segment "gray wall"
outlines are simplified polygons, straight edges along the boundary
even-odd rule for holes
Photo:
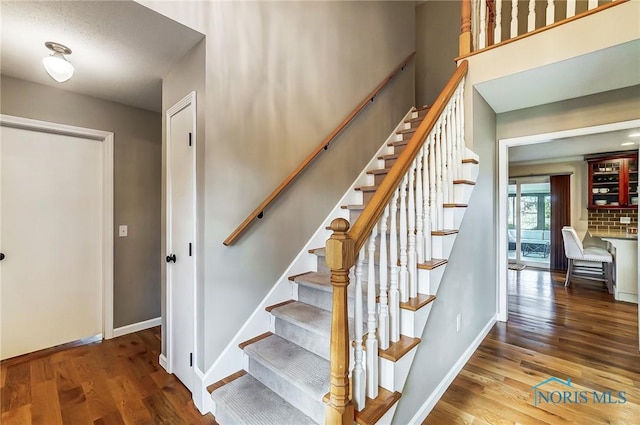
[[[479,334],[483,327],[494,317],[496,310],[496,245],[495,241],[496,223],[496,195],[494,171],[496,165],[495,136],[495,113],[479,94],[473,90],[474,150],[480,157],[480,173],[446,269],[419,346],[393,422],[395,424],[407,424],[413,416]],[[461,313],[461,330],[456,332],[456,315]]]
[[[113,132],[114,136],[114,323],[114,328],[160,317],[160,229],[161,121],[160,114],[10,77],[2,76],[0,81],[2,92],[0,110],[4,114]],[[128,224],[128,237],[122,238],[117,236],[119,224]]]
[[[205,40],[203,39],[177,63],[170,73],[163,78],[162,110],[166,111],[192,91],[196,92],[197,125],[196,132],[196,172],[197,200],[204,199],[204,173],[205,169],[203,165],[205,140],[206,113],[205,70]],[[197,209],[197,220],[200,226],[197,233],[196,249],[197,275],[197,282],[204,282],[204,253],[202,248],[204,240],[204,202],[198,202]],[[166,213],[166,193],[165,189],[166,181],[166,114],[162,115],[162,222],[165,223]],[[201,283],[197,287],[198,311],[199,323],[203,322],[204,316],[203,300],[204,296],[204,288]],[[162,267],[162,310],[163,324],[166,325],[165,303],[166,287],[166,267]],[[166,233],[163,226],[161,249],[161,255],[166,255]],[[163,325],[162,349],[166,354],[166,346],[165,329]],[[204,334],[203,327],[199,325],[197,339],[202,340]],[[202,356],[198,360],[202,368]]]
[[[433,103],[456,69],[454,58],[458,56],[459,48],[460,19],[461,13],[461,3],[457,1],[430,0],[416,8],[415,24],[416,28],[416,105],[429,105]]]
[[[267,195],[294,169],[373,87],[414,49],[414,2],[178,2],[144,1],[146,5],[206,35],[206,117],[204,166],[204,264],[203,297],[204,319],[204,354],[202,368],[208,368],[271,288],[400,119],[414,103],[414,70],[413,63],[381,93],[356,121],[345,130],[327,152],[323,154],[235,245],[226,247],[221,243]]]

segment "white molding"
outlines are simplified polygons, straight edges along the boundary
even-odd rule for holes
[[[168,364],[166,356],[164,354],[160,354],[159,357],[159,364],[163,369],[169,373],[170,373],[168,370]]]
[[[114,198],[113,178],[114,168],[113,158],[114,148],[114,133],[100,130],[55,123],[8,115],[0,114],[0,125],[9,127],[78,137],[102,141],[103,151],[103,196],[102,249],[102,308],[103,322],[102,326],[104,338],[109,339],[113,337],[113,250],[114,236],[113,232]]]
[[[166,165],[167,169],[165,190],[166,194],[166,221],[165,225],[166,233],[166,243],[167,251],[171,245],[171,209],[170,154],[171,117],[175,115],[188,106],[192,105],[192,173],[193,223],[192,235],[193,251],[192,259],[193,265],[193,279],[192,283],[193,345],[192,349],[193,357],[192,381],[191,385],[195,391],[195,387],[198,383],[195,372],[199,357],[197,338],[198,323],[197,318],[197,260],[199,249],[198,243],[197,185],[196,153],[197,145],[197,115],[196,92],[192,91],[166,111]],[[171,270],[167,262],[166,266],[166,293],[165,298],[166,304],[165,308],[166,314],[166,354],[165,359],[167,372],[172,373],[173,369],[172,322],[172,291]],[[191,397],[196,397],[194,392]]]
[[[450,385],[477,349],[497,321],[497,315],[494,315],[487,323],[474,340],[464,352],[434,390],[429,396],[409,422],[409,424],[420,424],[423,422]]]
[[[213,401],[210,394],[206,389],[207,385],[205,385],[205,374],[198,367],[194,367],[194,387],[192,395],[193,402],[196,407],[203,415],[210,412],[213,412]]]
[[[498,278],[496,296],[497,296],[498,320],[507,322],[508,316],[508,288],[508,274],[507,265],[508,261],[507,218],[507,202],[509,155],[509,147],[541,143],[552,143],[557,139],[567,138],[634,128],[640,127],[640,119],[587,127],[577,128],[541,134],[523,136],[498,140],[498,228],[496,233],[498,250],[497,255]]]
[[[156,326],[160,326],[162,318],[160,317],[155,318],[135,323],[121,327],[113,329],[113,338],[136,332],[151,328]]]

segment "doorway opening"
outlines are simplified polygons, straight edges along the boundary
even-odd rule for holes
[[[515,264],[518,271],[520,265],[548,269],[550,264],[550,251],[551,199],[549,176],[510,179],[508,189],[508,254],[510,267]]]

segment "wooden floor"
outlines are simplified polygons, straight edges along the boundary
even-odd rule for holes
[[[584,281],[565,291],[561,276],[532,270],[526,269],[520,272],[510,271],[509,300],[509,322],[497,324],[446,392],[424,423],[428,425],[471,424],[578,424],[582,425],[620,424],[631,425],[640,424],[640,356],[638,349],[637,306],[614,301],[601,284]],[[159,366],[160,336],[158,327],[106,341],[62,350],[46,351],[4,361],[0,366],[1,424],[81,425],[140,424],[216,424],[211,415],[201,416],[194,407],[187,389]],[[533,386],[551,377],[570,379],[575,391],[613,392],[624,391],[628,401],[624,404],[562,404],[544,403],[534,406]]]
[[[567,291],[563,285],[564,276],[547,272],[526,269],[520,272],[510,271],[509,296],[509,322],[496,325],[423,423],[427,425],[470,424],[576,424],[585,425],[618,424],[633,425],[640,424],[640,355],[638,349],[638,305],[614,301],[599,282],[578,281]],[[552,403],[539,399],[538,405],[534,406],[533,386],[551,377],[556,377],[564,381],[571,379],[571,392],[584,391],[589,398],[587,403],[580,397],[581,403]],[[594,403],[591,397],[594,390],[599,393],[612,391],[614,401],[619,391],[624,391],[627,402],[623,404]],[[540,388],[549,392],[566,391],[569,387],[556,383],[550,383]]]
[[[3,361],[0,366],[1,425],[27,424],[58,425],[165,424],[169,425],[192,424],[216,424],[211,415],[201,416],[191,401],[191,394],[174,376],[166,373],[158,363],[160,348],[160,327],[105,341],[61,350],[47,350]]]

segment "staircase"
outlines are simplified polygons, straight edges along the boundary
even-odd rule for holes
[[[406,265],[406,238],[396,249],[401,255],[389,254],[398,264],[387,264],[386,246],[393,246],[391,224],[399,232],[407,232],[407,223],[393,218],[388,231],[385,217],[384,238],[375,234],[363,248],[362,253],[369,249],[369,256],[362,254],[349,274],[351,283],[348,287],[347,311],[351,349],[349,370],[361,370],[362,380],[353,377],[353,396],[356,406],[355,419],[359,424],[390,423],[422,335],[465,210],[478,174],[478,157],[465,147],[458,159],[460,168],[450,162],[449,168],[458,170],[456,180],[448,182],[453,189],[447,203],[442,203],[442,226],[431,232],[428,261],[423,252],[421,261],[415,263],[415,296],[406,296],[401,292],[398,314],[389,306],[389,321],[398,327],[399,335],[393,338],[393,330],[377,330],[371,327],[373,315],[387,309],[387,293],[392,298],[393,280],[390,288],[384,283],[381,291],[380,270],[397,270]],[[218,423],[225,424],[323,424],[329,399],[331,368],[330,358],[333,294],[331,271],[325,262],[326,248],[318,247],[303,254],[314,259],[312,270],[290,276],[292,298],[267,307],[270,331],[241,343],[243,369],[207,387],[214,403],[213,412]],[[428,112],[428,108],[411,110],[388,139],[372,163],[377,165],[363,174],[362,184],[346,196],[355,201],[342,206],[339,215],[354,223],[403,151]],[[373,336],[378,332],[391,333],[391,341],[386,349],[375,349],[378,338],[368,339],[361,334],[364,327]],[[401,198],[420,199],[417,186],[405,184],[400,190]],[[402,201],[397,209],[405,211],[410,207]],[[364,371],[370,380],[368,385],[364,384]],[[417,233],[410,225],[410,234]]]

